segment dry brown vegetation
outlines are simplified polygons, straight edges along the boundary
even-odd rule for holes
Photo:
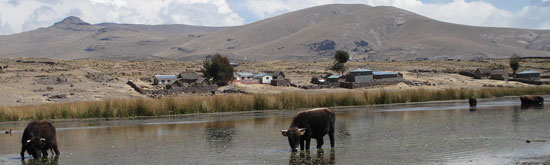
[[[8,106],[25,105],[33,105],[54,102],[97,101],[108,99],[112,100],[144,97],[125,84],[127,80],[133,80],[143,88],[155,88],[150,81],[153,74],[175,74],[188,71],[199,72],[202,61],[179,61],[167,60],[145,61],[118,61],[91,59],[87,60],[76,60],[58,61],[54,64],[16,62],[17,60],[30,61],[53,61],[48,59],[34,59],[0,59],[0,65],[10,67],[3,69],[0,73],[0,105]],[[471,70],[481,67],[506,67],[508,62],[506,58],[501,60],[467,61],[386,61],[365,62],[351,61],[346,64],[349,69],[358,68],[368,68],[377,70],[396,71],[404,73],[405,79],[436,84],[432,86],[409,86],[405,84],[401,84],[394,86],[385,86],[386,89],[425,89],[456,88],[464,87],[471,88],[480,88],[484,86],[519,87],[530,86],[522,83],[491,80],[476,80],[456,74],[451,74],[461,70]],[[296,85],[308,85],[312,76],[318,76],[330,71],[326,68],[332,65],[333,60],[303,61],[281,61],[240,61],[236,71],[252,72],[273,71],[283,71]],[[289,87],[272,87],[268,85],[235,85],[235,87],[250,93],[261,94],[272,94],[294,92],[306,92],[302,89]],[[550,75],[550,68],[544,65],[550,61],[543,59],[523,59],[520,70],[534,69],[542,71],[544,75]],[[343,89],[325,89],[321,90],[307,90],[307,92],[317,93],[332,92],[345,92],[351,90]],[[68,97],[61,99],[50,99],[51,96],[65,95]],[[415,70],[423,71],[416,75]],[[363,91],[372,89],[358,89]]]
[[[477,90],[467,89],[454,89],[426,90],[422,89],[406,90],[386,90],[355,92],[323,93],[298,93],[298,92],[269,95],[257,94],[253,95],[235,94],[237,95],[199,96],[175,97],[159,99],[137,98],[139,99],[125,99],[98,101],[47,104],[31,106],[24,106],[6,107],[0,108],[0,121],[34,120],[49,119],[88,118],[104,118],[150,116],[174,115],[181,114],[243,111],[277,109],[282,110],[302,108],[344,106],[382,104],[447,100],[466,99],[472,97],[483,98],[524,95],[529,94],[546,95],[550,94],[550,87],[521,87],[517,88],[485,88]]]

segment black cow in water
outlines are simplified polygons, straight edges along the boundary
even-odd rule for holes
[[[34,121],[29,123],[24,130],[22,138],[22,149],[20,154],[23,161],[24,159],[24,154],[26,150],[35,160],[41,157],[41,156],[46,157],[48,156],[48,150],[52,149],[52,155],[54,151],[56,156],[60,155],[57,144],[56,137],[56,130],[54,126],[50,122],[46,121]]]
[[[540,96],[536,96],[528,95],[526,96],[520,96],[521,104],[524,105],[543,105],[544,101],[544,98]]]
[[[470,107],[476,107],[477,105],[477,99],[473,97],[469,98],[469,103]]]
[[[316,139],[317,143],[317,149],[321,148],[323,144],[323,137],[327,134],[329,134],[330,141],[331,147],[334,147],[334,135],[335,119],[335,115],[333,111],[327,108],[319,108],[298,112],[297,114],[293,119],[288,130],[282,130],[283,136],[287,136],[289,144],[293,152],[298,151],[298,144],[301,150],[304,150],[304,148],[309,151],[311,138]]]

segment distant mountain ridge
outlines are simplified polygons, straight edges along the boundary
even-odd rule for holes
[[[354,4],[350,5],[336,4],[314,7],[292,12],[245,25],[232,27],[212,27],[181,25],[141,25],[104,23],[91,25],[76,17],[68,17],[52,26],[27,32],[0,37],[0,57],[41,57],[57,59],[100,58],[133,59],[147,59],[164,58],[185,60],[190,59],[200,59],[209,54],[220,53],[234,59],[259,60],[308,59],[331,58],[332,53],[337,50],[345,50],[351,53],[353,59],[368,60],[405,60],[452,59],[507,58],[515,53],[525,56],[550,57],[550,30],[534,30],[465,26],[438,21],[398,8],[381,6],[375,7]]]

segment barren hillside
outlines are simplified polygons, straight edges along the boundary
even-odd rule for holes
[[[184,60],[203,58],[207,54],[221,53],[235,59],[248,60],[309,59],[330,58],[333,52],[340,49],[348,51],[355,60],[404,60],[505,58],[517,53],[523,56],[537,56],[550,57],[550,30],[534,30],[467,26],[447,23],[430,19],[402,9],[391,7],[373,7],[355,4],[349,5],[336,4],[315,7],[292,12],[245,25],[234,27],[206,27],[182,25],[155,25],[101,24],[91,25],[75,17],[70,17],[50,27],[23,33],[0,37],[0,57],[44,57],[58,59],[99,58],[138,59],[170,58]]]

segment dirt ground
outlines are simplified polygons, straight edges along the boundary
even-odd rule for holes
[[[202,61],[174,61],[170,60],[158,61],[123,61],[89,60],[56,61],[47,59],[20,58],[16,59],[0,59],[0,64],[3,68],[0,72],[0,106],[27,105],[46,103],[74,101],[89,101],[106,99],[144,97],[125,84],[130,79],[143,88],[157,88],[151,84],[151,77],[156,74],[176,74],[182,72],[200,72]],[[376,90],[380,88],[393,89],[411,89],[420,88],[429,89],[452,88],[477,88],[485,86],[502,86],[506,87],[531,86],[523,83],[492,80],[476,80],[456,73],[461,70],[472,70],[483,67],[506,68],[511,72],[507,65],[508,60],[489,60],[485,61],[423,61],[405,62],[401,61],[373,62],[347,62],[347,69],[362,68],[385,71],[397,71],[403,73],[405,79],[420,82],[427,82],[434,85],[410,86],[404,83],[367,89],[353,89],[353,91],[361,90]],[[262,62],[240,61],[240,66],[235,68],[235,72],[249,72],[256,73],[268,71],[283,71],[287,77],[296,85],[311,85],[309,82],[312,76],[320,76],[330,72],[328,68],[333,62],[328,61],[274,61]],[[257,93],[272,94],[286,92],[331,92],[352,91],[352,90],[340,88],[307,90],[293,87],[278,87],[258,84],[248,85],[236,83],[219,89],[235,87],[250,93]],[[550,75],[550,68],[544,64],[550,61],[542,59],[522,60],[520,70],[540,70],[545,76]]]

